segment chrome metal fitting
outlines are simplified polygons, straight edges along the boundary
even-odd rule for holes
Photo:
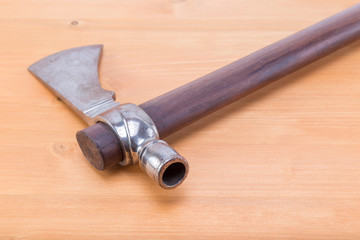
[[[189,167],[185,158],[168,145],[165,141],[159,140],[159,135],[155,125],[149,116],[138,106],[134,104],[120,105],[102,113],[94,118],[94,122],[103,122],[113,130],[122,146],[124,155],[123,160],[119,164],[123,166],[139,163],[140,167],[154,180],[162,187],[166,189],[174,188],[183,182],[187,175]]]

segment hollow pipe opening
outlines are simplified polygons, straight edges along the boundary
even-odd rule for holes
[[[176,186],[182,182],[185,176],[186,172],[186,166],[181,162],[176,162],[171,164],[164,170],[161,181],[167,187],[172,188]]]
[[[172,189],[177,187],[183,182],[187,175],[189,170],[189,166],[187,160],[178,153],[165,142],[161,140],[154,140],[144,148],[140,157],[140,167],[153,179],[164,189]]]

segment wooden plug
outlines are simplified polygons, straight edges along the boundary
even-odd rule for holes
[[[103,170],[116,164],[120,162],[123,158],[123,152],[120,144],[116,137],[115,133],[107,126],[103,123],[96,123],[96,124],[77,132],[76,135],[77,140],[80,147],[87,160],[98,170]]]

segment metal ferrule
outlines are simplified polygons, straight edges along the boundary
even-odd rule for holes
[[[149,116],[138,106],[134,104],[126,104],[117,106],[101,114],[94,118],[94,122],[102,122],[106,124],[115,132],[118,139],[122,146],[124,154],[123,159],[119,164],[123,166],[139,163],[140,167],[154,180],[162,187],[166,189],[174,188],[182,183],[186,177],[188,172],[188,164],[185,158],[183,157],[167,144],[165,141],[159,140],[159,135],[155,125]]]

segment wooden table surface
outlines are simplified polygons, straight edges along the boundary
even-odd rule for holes
[[[120,102],[132,102],[138,104],[190,81],[357,3],[355,0],[315,0],[311,1],[279,0],[172,0],[92,1],[0,0],[0,104],[1,108],[0,165],[0,239],[303,239],[360,239],[360,42],[355,43],[223,109],[167,138],[170,144],[190,161],[190,172],[186,182],[176,190],[166,191],[155,185],[137,166],[117,167],[103,172],[95,170],[84,158],[75,140],[75,132],[87,125],[26,71],[28,66],[46,55],[72,47],[100,43],[105,45],[100,74],[102,86],[115,91]]]

